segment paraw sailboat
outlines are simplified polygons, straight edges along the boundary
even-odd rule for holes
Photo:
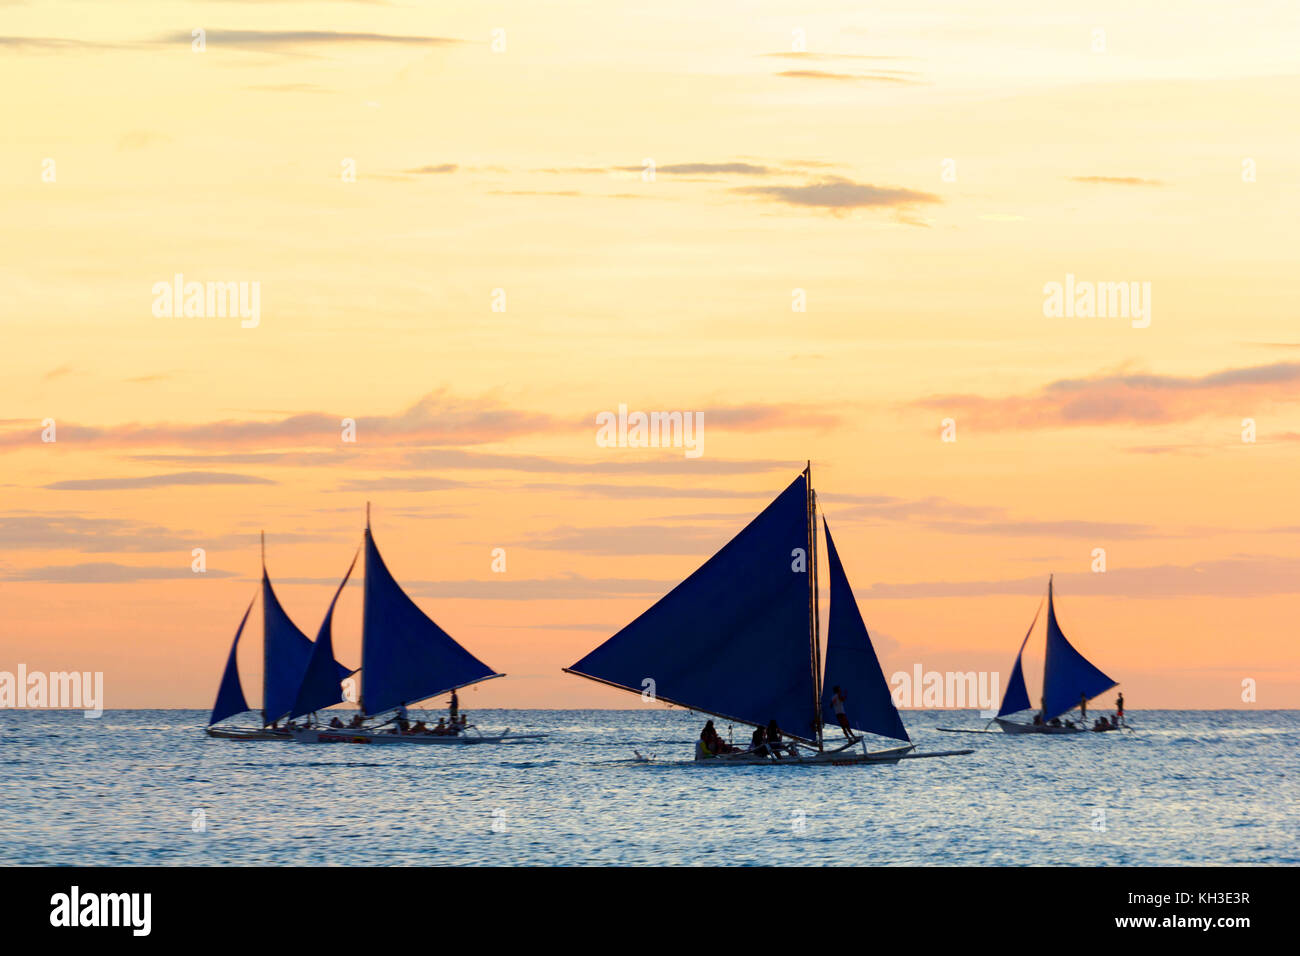
[[[304,743],[462,745],[538,739],[546,734],[510,734],[509,728],[494,734],[483,734],[470,725],[443,732],[409,727],[405,711],[408,705],[503,675],[479,660],[442,629],[411,600],[390,573],[374,542],[368,505],[364,539],[365,569],[363,607],[360,711],[349,726],[317,726],[290,730],[295,740]],[[289,714],[291,719],[316,713],[344,700],[338,679],[327,663],[332,659],[332,617],[335,604],[353,569],[349,567],[325,618]]]
[[[237,649],[256,596],[242,619],[232,644],[206,732],[213,737],[244,740],[292,740],[288,731],[278,726],[279,721],[288,716],[313,653],[313,643],[293,622],[281,606],[267,574],[265,556],[265,533],[262,537],[263,663],[262,727],[258,728],[219,726],[223,721],[251,710],[244,695],[238,669]],[[333,659],[332,652],[324,660],[337,681],[343,681],[351,671]]]
[[[824,672],[822,667],[816,560],[816,502],[809,465],[783,492],[713,557],[648,610],[564,672],[639,694],[651,688],[656,699],[751,727],[778,726],[782,746],[740,747],[712,754],[697,746],[696,759],[711,765],[846,765],[896,763],[902,759],[970,754],[970,750],[918,753],[901,720],[826,523],[826,541],[831,579],[831,606]],[[837,745],[825,740],[824,723],[838,720],[831,694],[836,687],[851,730],[903,741],[903,745],[869,752],[864,737],[854,736]]]

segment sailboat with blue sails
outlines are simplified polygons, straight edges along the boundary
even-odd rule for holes
[[[1084,657],[1066,638],[1058,622],[1054,605],[1054,582],[1050,575],[1046,599],[1047,607],[1046,642],[1041,707],[1031,723],[1012,720],[1012,716],[1032,709],[1023,672],[1023,653],[1042,610],[1041,602],[1019,648],[999,710],[989,724],[996,723],[1004,733],[1019,735],[1028,734],[1062,735],[1123,729],[1132,729],[1117,720],[1104,725],[1087,726],[1086,720],[1075,721],[1066,717],[1071,711],[1119,684]],[[939,727],[939,731],[965,733],[997,733],[986,729],[981,730]]]
[[[231,718],[252,710],[245,697],[239,675],[237,653],[241,637],[256,599],[256,595],[243,616],[231,647],[206,732],[213,737],[244,740],[292,740],[289,732],[279,726],[279,722],[288,716],[314,651],[314,644],[294,623],[280,604],[267,573],[265,557],[265,537],[263,533],[261,594],[263,602],[263,685],[261,726],[255,728],[221,725]],[[334,660],[332,650],[324,660],[337,680],[343,681],[352,671]]]
[[[831,604],[824,671],[822,664],[817,575],[816,502],[809,465],[774,501],[707,562],[637,618],[564,672],[742,725],[765,728],[775,722],[784,738],[782,747],[735,748],[714,754],[696,751],[696,758],[711,765],[896,763],[902,759],[969,754],[970,750],[918,754],[896,708],[829,530],[824,522],[831,580]],[[838,720],[831,697],[837,687],[851,728],[858,734],[873,734],[903,743],[883,750],[868,751],[865,736],[849,736],[841,745],[825,739],[824,724]]]
[[[1048,577],[1046,643],[1041,710],[1033,723],[1027,724],[1011,720],[1009,716],[1031,709],[1022,667],[1023,652],[1037,619],[1037,613],[1019,649],[1002,703],[994,720],[1006,734],[1070,734],[1118,727],[1095,728],[1061,718],[1086,701],[1116,686],[1118,682],[1108,676],[1089,661],[1068,641],[1060,627],[1055,613],[1053,579]]]
[[[504,676],[471,654],[421,610],[402,589],[388,569],[373,539],[368,504],[364,539],[365,575],[363,603],[361,689],[358,713],[350,726],[316,726],[291,729],[295,740],[306,743],[461,745],[537,739],[545,734],[511,734],[509,729],[488,735],[469,725],[444,734],[407,727],[406,706],[488,680]],[[352,571],[350,566],[330,605],[288,714],[291,720],[311,715],[344,701],[340,682],[328,664],[332,657],[332,617],[336,602]]]

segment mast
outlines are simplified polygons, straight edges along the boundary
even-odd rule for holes
[[[1047,676],[1046,666],[1044,666],[1042,691],[1040,697],[1040,705],[1043,718],[1043,723],[1046,724],[1048,719],[1046,715],[1046,698]],[[1049,572],[1049,585],[1047,597],[1048,619],[1050,620],[1053,614],[1053,581],[1054,575]],[[1045,654],[1046,652],[1046,640],[1049,635],[1045,634]]]
[[[267,695],[268,675],[270,671],[270,647],[267,635],[268,603],[265,598],[266,581],[265,544],[265,534],[264,529],[260,531],[261,543],[261,554],[263,597],[263,693],[262,724],[264,728],[268,722],[267,711]]]
[[[364,532],[364,542],[367,557],[363,582],[363,608],[368,605],[370,584],[369,562],[370,538],[370,502],[366,501],[366,524]],[[365,676],[363,675],[357,702],[360,714],[365,715],[367,712],[365,706]],[[361,659],[364,666],[365,659],[366,639],[365,616],[363,611],[361,643]]]
[[[816,526],[815,521],[816,507],[815,494],[812,487],[810,459],[805,470],[807,493],[807,507],[809,602],[810,659],[812,668],[814,695],[813,725],[815,737],[819,751],[823,749],[821,706],[822,689],[821,684],[821,667],[818,592],[816,573]]]

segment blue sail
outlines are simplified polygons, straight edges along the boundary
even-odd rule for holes
[[[1023,711],[1031,708],[1023,673],[1022,662],[1023,651],[1032,632],[1043,605],[1041,601],[1018,652],[997,717],[1002,717]]]
[[[383,562],[367,524],[365,539],[365,592],[363,618],[362,709],[365,714],[374,715],[464,686],[501,675],[473,656],[421,611],[400,587]]]
[[[355,566],[356,554],[330,604],[320,629],[289,716],[292,719],[340,703],[344,700],[340,685],[347,672],[340,676],[338,664],[334,661],[332,645],[332,617],[337,601]]]
[[[1067,712],[1079,705],[1081,696],[1092,698],[1112,687],[1117,683],[1085,659],[1068,641],[1059,627],[1054,611],[1052,586],[1049,580],[1047,634],[1044,679],[1044,720],[1050,720]]]
[[[783,493],[714,556],[649,609],[566,671],[637,693],[652,691],[657,699],[746,724],[766,724],[774,718],[786,734],[815,742],[816,701],[809,632],[809,514],[807,481],[802,473]],[[799,550],[805,556],[801,564],[792,553]]]
[[[264,644],[263,700],[263,721],[267,724],[277,721],[287,715],[294,702],[313,649],[312,641],[296,627],[280,604],[263,566]],[[336,663],[340,681],[350,674],[350,670]]]
[[[831,581],[825,676],[822,692],[823,721],[830,729],[839,725],[832,704],[835,686],[839,686],[845,699],[844,708],[852,729],[910,742],[910,738],[901,719],[830,533],[828,523],[824,522]]]
[[[240,638],[256,599],[255,595],[239,624],[230,650],[209,722],[210,726],[237,714],[250,710],[243,692],[238,670],[237,651]]]

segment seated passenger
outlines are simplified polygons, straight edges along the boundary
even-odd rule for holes
[[[343,728],[343,724],[337,716],[333,716],[329,724],[329,727],[334,728]]]

